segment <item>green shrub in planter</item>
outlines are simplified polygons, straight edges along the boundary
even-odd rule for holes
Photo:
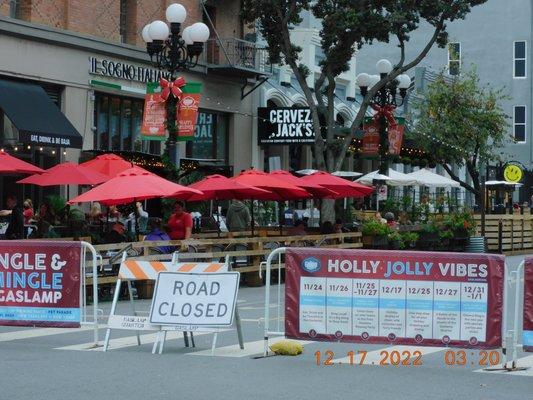
[[[409,248],[411,249],[415,247],[417,242],[419,238],[419,234],[416,232],[405,232],[401,234],[403,243],[404,243],[404,248]]]
[[[405,248],[405,244],[402,237],[398,231],[393,230],[389,233],[388,237],[389,241],[389,247],[392,249],[396,250],[403,249]]]

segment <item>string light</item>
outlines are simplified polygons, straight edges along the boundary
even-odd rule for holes
[[[56,151],[54,150],[52,150],[52,154],[55,155],[56,153]]]
[[[14,151],[18,151],[18,147],[14,147]]]
[[[30,150],[31,148],[30,144],[29,146],[28,144],[27,149]]]
[[[43,147],[40,147],[39,150],[42,151],[43,151]]]
[[[63,151],[63,155],[66,155],[68,153],[65,151]]]

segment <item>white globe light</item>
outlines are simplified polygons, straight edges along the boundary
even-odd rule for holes
[[[368,87],[370,83],[370,75],[366,73],[360,73],[362,74],[358,74],[356,78],[356,82],[359,87]]]
[[[142,30],[141,35],[143,39],[146,43],[148,43],[152,42],[152,39],[149,33],[150,24],[146,24]]]
[[[401,74],[396,78],[398,82],[398,87],[401,89],[406,89],[410,87],[411,83],[411,79],[408,75],[404,74]]]
[[[186,27],[182,32],[182,38],[185,42],[185,44],[190,45],[192,45],[194,41],[190,38],[191,29],[190,27]]]
[[[369,88],[374,86],[381,80],[380,76],[376,75],[370,75],[370,80],[368,88],[369,86]]]
[[[193,42],[199,42],[203,43],[207,41],[210,35],[210,32],[208,27],[206,24],[199,22],[196,23],[190,26],[190,31],[189,35]]]
[[[166,10],[166,19],[171,23],[183,23],[185,20],[187,15],[187,11],[183,5],[176,3],[172,3],[174,4],[169,5],[167,9]]]
[[[164,22],[159,20],[157,20],[151,23],[149,28],[148,33],[152,40],[159,40],[163,41],[167,39],[169,35],[169,29],[168,25]]]
[[[380,59],[376,64],[377,71],[381,74],[387,74],[391,72],[393,68],[393,67],[390,61],[386,59]]]

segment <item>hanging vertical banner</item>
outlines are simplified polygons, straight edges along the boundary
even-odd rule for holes
[[[533,352],[533,256],[529,256],[525,258],[524,265],[524,303],[523,326],[523,350],[529,352]]]
[[[161,98],[161,89],[158,82],[147,82],[142,124],[141,127],[141,135],[143,140],[165,140],[166,136],[166,129],[165,125],[166,117],[166,108],[164,103]]]
[[[374,121],[374,119],[367,117],[365,120],[363,127],[364,132],[362,140],[362,153],[365,155],[374,155],[378,154],[380,141],[379,132],[379,122]]]
[[[38,241],[26,241],[22,242],[8,241],[0,241],[0,325],[54,327],[79,327],[81,319],[80,306],[80,268],[82,248],[81,242]]]
[[[167,133],[165,124],[166,120],[166,104],[161,95],[161,88],[158,82],[148,82],[146,91],[142,125],[141,132],[143,140],[165,140]],[[177,107],[177,121],[178,129],[177,140],[193,140],[194,136],[201,94],[201,83],[190,82],[185,84],[182,90],[179,103]]]
[[[388,129],[389,153],[389,154],[394,155],[400,155],[402,146],[405,127],[403,118],[397,118],[397,124],[394,126],[389,126]]]
[[[199,105],[201,96],[201,83],[188,83],[184,86],[178,109],[178,135],[177,140],[182,141],[194,140],[195,136],[195,131],[197,122]]]
[[[504,257],[499,255],[408,251],[389,251],[289,248],[286,253],[285,333],[287,337],[308,340],[339,341],[375,344],[442,346],[474,348],[496,348],[502,345],[502,336]]]

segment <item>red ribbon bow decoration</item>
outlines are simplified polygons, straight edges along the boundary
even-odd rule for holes
[[[377,123],[379,123],[380,118],[383,117],[385,118],[389,127],[396,127],[397,123],[397,122],[394,117],[393,113],[396,107],[392,105],[388,105],[381,107],[376,105],[372,105],[372,107],[376,112],[373,117],[373,120]]]
[[[183,77],[179,77],[174,80],[169,81],[161,77],[159,82],[162,89],[161,96],[162,101],[166,101],[171,93],[175,98],[179,98],[181,96],[182,92],[181,88],[187,83]]]

